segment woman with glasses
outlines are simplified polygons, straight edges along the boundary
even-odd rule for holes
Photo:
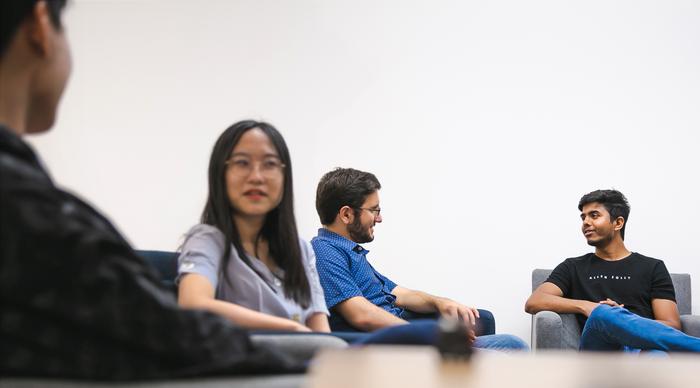
[[[180,305],[184,307],[205,309],[222,315],[241,326],[253,329],[273,330],[329,332],[328,314],[315,266],[315,257],[311,246],[298,236],[293,207],[293,191],[291,162],[289,152],[282,135],[269,123],[246,120],[232,125],[219,138],[214,147],[209,164],[209,192],[201,223],[191,228],[180,251],[178,284]]]

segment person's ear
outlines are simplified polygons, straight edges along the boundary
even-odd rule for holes
[[[623,217],[621,216],[620,216],[616,218],[613,223],[615,232],[616,231],[620,231],[624,227],[625,221]]]
[[[36,3],[32,11],[31,16],[26,20],[24,28],[28,29],[26,36],[28,37],[30,46],[33,47],[38,56],[44,57],[48,56],[52,48],[52,37],[56,32],[56,30],[51,19],[50,13],[46,1],[42,0]]]
[[[351,224],[354,220],[354,211],[351,207],[347,206],[343,206],[339,211],[338,215],[338,219],[345,225],[347,225]]]

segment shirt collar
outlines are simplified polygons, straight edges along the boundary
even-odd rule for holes
[[[366,255],[369,251],[360,245],[355,242],[348,239],[340,235],[325,228],[320,228],[318,231],[318,238],[325,240],[335,246],[343,249],[347,251],[351,251],[355,253],[362,254]]]
[[[23,160],[32,163],[37,167],[41,167],[32,148],[19,136],[2,124],[0,124],[0,152],[7,152]]]
[[[31,173],[39,174],[44,178],[50,180],[50,178],[45,168],[31,146],[6,126],[0,123],[0,155],[7,154],[11,157],[30,165]],[[13,167],[17,166],[17,162],[13,162],[14,166]]]

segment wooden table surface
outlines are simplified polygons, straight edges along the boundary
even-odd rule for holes
[[[357,388],[424,387],[449,388],[453,387],[492,388],[502,387],[537,388],[555,387],[560,388],[655,388],[700,387],[700,355],[688,354],[675,354],[670,356],[638,355],[614,353],[540,352],[536,354],[484,352],[475,354],[470,361],[443,361],[434,349],[429,347],[389,347],[373,346],[364,348],[325,351],[316,358],[311,368],[307,386],[311,388]]]

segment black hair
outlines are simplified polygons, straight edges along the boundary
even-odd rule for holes
[[[348,206],[354,209],[360,208],[368,196],[381,188],[381,185],[374,174],[350,168],[337,168],[323,175],[318,185],[316,196],[316,208],[322,224],[327,225],[333,223],[338,213],[343,206]]]
[[[625,222],[621,230],[621,236],[623,240],[630,211],[630,206],[625,196],[620,191],[614,190],[597,190],[584,195],[580,200],[578,207],[579,211],[581,211],[585,205],[596,202],[602,204],[606,209],[610,215],[611,222],[612,222],[619,217],[623,218]]]
[[[21,24],[31,13],[35,6],[40,0],[0,0],[0,58],[3,56],[17,30]],[[62,29],[60,15],[66,4],[67,0],[45,0],[52,23],[58,29]]]
[[[306,275],[300,247],[293,206],[292,166],[289,151],[281,134],[269,123],[250,120],[245,120],[233,124],[220,135],[212,151],[208,173],[209,190],[206,204],[201,219],[202,223],[217,227],[224,235],[226,240],[221,269],[227,282],[229,281],[226,270],[231,251],[231,245],[235,248],[242,261],[254,270],[243,248],[237,228],[233,220],[233,209],[227,193],[225,180],[226,164],[235,146],[247,131],[257,128],[266,134],[276,149],[281,162],[285,165],[283,191],[281,202],[278,206],[267,214],[263,227],[258,238],[264,238],[268,241],[270,255],[278,266],[285,271],[283,285],[285,296],[293,300],[305,308],[310,305],[311,294],[309,281]]]

